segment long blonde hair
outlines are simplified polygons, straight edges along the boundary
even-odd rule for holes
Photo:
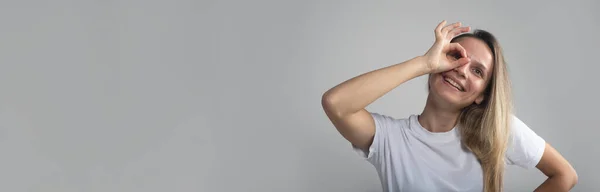
[[[490,49],[493,55],[494,60],[492,76],[484,92],[484,100],[479,104],[473,104],[464,108],[461,113],[458,120],[462,139],[462,144],[472,152],[478,159],[482,166],[484,186],[484,192],[497,192],[502,191],[503,185],[504,166],[505,164],[504,158],[509,138],[512,109],[511,87],[506,65],[502,49],[495,37],[489,32],[482,30],[476,30],[472,33],[468,33],[455,37],[452,42],[456,41],[460,38],[469,37],[475,38],[483,41]]]

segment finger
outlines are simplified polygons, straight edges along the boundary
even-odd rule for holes
[[[456,28],[449,32],[448,37],[450,39],[451,39],[462,33],[468,32],[472,29],[469,27],[458,27],[460,28]]]
[[[445,20],[443,20],[443,21],[439,23],[435,29],[436,36],[437,35],[441,35],[440,32],[441,34],[441,29],[443,28],[447,21]]]
[[[448,49],[447,53],[451,53],[454,52],[459,53],[461,58],[468,58],[466,50],[458,43],[451,43],[448,45]]]
[[[447,33],[455,28],[460,27],[461,25],[461,23],[459,22],[455,22],[457,23],[454,23],[450,25],[443,27],[441,31],[442,34],[447,34]]]
[[[470,62],[470,59],[468,58],[460,58],[460,59],[453,62],[452,62],[455,67],[461,66],[466,64]]]

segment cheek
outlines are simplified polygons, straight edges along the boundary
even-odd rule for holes
[[[477,95],[481,93],[483,93],[483,91],[484,91],[486,87],[484,82],[480,81],[482,82],[477,81],[479,82],[475,82],[471,84],[471,92]]]
[[[430,74],[428,80],[428,84],[429,88],[436,86],[436,84],[438,84],[441,77],[441,75],[437,74]]]

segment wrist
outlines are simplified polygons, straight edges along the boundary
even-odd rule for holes
[[[412,62],[415,66],[416,68],[417,73],[418,71],[419,76],[424,75],[431,73],[432,73],[433,70],[429,67],[428,62],[428,60],[426,56],[420,55],[422,56],[418,56],[412,59],[415,62]]]

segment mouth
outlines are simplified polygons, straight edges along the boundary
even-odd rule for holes
[[[446,84],[458,90],[458,91],[463,92],[465,91],[463,87],[457,82],[450,78],[443,76],[443,79]]]

